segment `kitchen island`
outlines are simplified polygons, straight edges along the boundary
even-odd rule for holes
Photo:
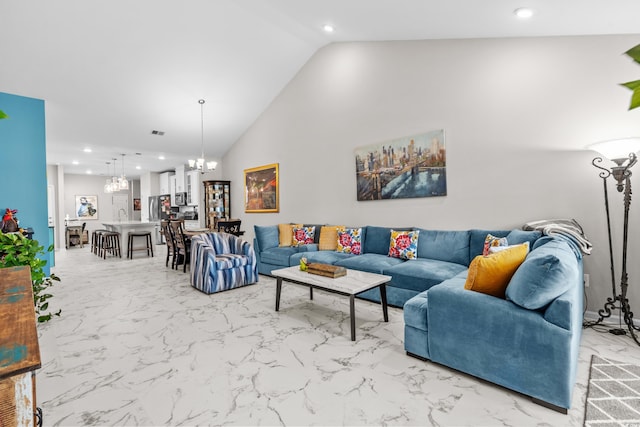
[[[114,222],[104,222],[103,225],[108,230],[120,233],[120,242],[121,252],[125,258],[126,257],[127,249],[128,232],[134,232],[138,233],[143,232],[151,232],[152,238],[152,245],[155,254],[155,237],[157,232],[156,229],[160,226],[158,222],[127,221],[116,221]],[[143,239],[135,239],[134,244],[140,245]]]

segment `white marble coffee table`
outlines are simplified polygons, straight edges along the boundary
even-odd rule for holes
[[[313,300],[313,289],[315,288],[334,293],[349,296],[350,302],[351,340],[355,342],[355,295],[379,286],[381,298],[381,303],[383,311],[384,321],[388,323],[388,314],[386,294],[386,283],[391,280],[391,276],[384,275],[348,269],[346,275],[338,278],[331,278],[305,272],[300,270],[298,266],[274,270],[270,273],[277,278],[275,310],[279,311],[281,291],[283,279],[289,282],[310,287],[310,299]]]

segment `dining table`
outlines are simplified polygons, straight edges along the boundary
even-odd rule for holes
[[[207,228],[197,228],[193,229],[185,229],[183,230],[183,234],[188,237],[191,237],[197,235],[211,232],[211,230]]]

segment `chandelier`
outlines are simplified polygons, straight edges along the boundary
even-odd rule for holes
[[[109,178],[107,178],[104,188],[104,193],[111,193],[129,189],[129,184],[125,174],[124,167],[124,158],[125,154],[121,154],[122,156],[122,173],[119,178],[116,174],[116,158],[112,158],[113,162],[113,175]],[[110,173],[109,168],[110,162],[106,162],[108,170],[107,175],[111,174]]]
[[[195,160],[191,159],[188,160],[189,167],[193,169],[201,171],[203,173],[207,170],[210,171],[216,170],[217,162],[211,161],[206,162],[204,156],[204,143],[203,110],[203,105],[205,102],[204,98],[197,101],[199,102],[201,109],[201,156]],[[206,165],[206,170],[205,169]]]

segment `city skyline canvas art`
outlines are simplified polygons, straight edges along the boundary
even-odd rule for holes
[[[355,150],[357,188],[357,201],[406,198],[446,196],[447,192],[446,183],[446,151],[444,130],[435,130],[420,134],[399,138],[376,144],[360,147]]]

